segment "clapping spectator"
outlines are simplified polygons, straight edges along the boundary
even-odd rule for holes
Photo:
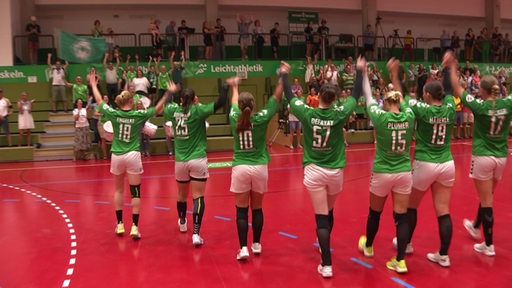
[[[18,146],[21,146],[23,141],[23,135],[26,134],[26,140],[27,146],[31,146],[31,129],[35,129],[33,117],[31,113],[32,105],[35,100],[28,100],[28,93],[24,91],[21,94],[21,99],[17,102],[18,110],[18,119],[19,141]]]
[[[240,35],[239,40],[241,51],[242,60],[246,60],[248,59],[247,52],[247,48],[250,43],[250,35],[249,30],[250,26],[253,22],[253,19],[247,20],[245,16],[244,15],[240,16],[241,15],[237,14],[236,19],[238,27],[238,31]]]
[[[75,141],[74,139],[75,145],[75,160],[80,159],[86,159],[87,152],[90,147],[90,142],[89,123],[87,117],[87,109],[83,106],[83,102],[80,98],[75,103],[75,108],[73,111],[73,115],[75,123]]]

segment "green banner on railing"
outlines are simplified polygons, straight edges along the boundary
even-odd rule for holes
[[[183,72],[183,77],[188,78],[224,78],[232,76],[239,75],[250,77],[269,77],[276,76],[276,72],[279,66],[279,61],[209,61],[207,62],[186,62],[185,68]],[[44,65],[28,65],[26,66],[8,66],[0,67],[0,83],[41,83],[50,81],[50,70],[48,66]],[[67,74],[67,78],[69,82],[74,82],[75,76],[80,76],[85,77],[91,67],[95,67],[104,80],[103,64],[71,64],[68,69]],[[487,64],[472,64],[472,67],[476,65],[483,75],[496,73],[504,68],[508,74],[512,73],[512,64],[492,63]],[[302,77],[305,73],[306,61],[288,61],[292,68],[291,75]],[[386,62],[380,61],[369,63],[369,65],[377,65],[385,75],[386,73],[385,68]],[[316,72],[325,63],[321,61],[313,65]],[[339,61],[335,61],[339,71],[342,71],[344,64]],[[409,67],[410,62],[403,62],[402,64],[405,68]],[[424,62],[425,67],[429,67],[430,63]],[[141,68],[146,71],[146,65]],[[415,62],[416,65],[421,62]]]

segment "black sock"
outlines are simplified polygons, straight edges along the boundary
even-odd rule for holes
[[[177,210],[179,219],[181,224],[184,224],[186,216],[187,205],[187,201],[183,202],[178,201],[177,204]]]
[[[452,222],[450,214],[444,214],[446,215],[439,216],[438,219],[439,232],[441,243],[441,247],[439,251],[440,256],[441,255],[448,255],[448,251],[451,241],[453,228],[452,227]]]
[[[139,214],[132,214],[132,220],[134,225],[137,226],[138,226],[139,216]]]
[[[493,218],[493,208],[491,207],[482,207],[481,210],[481,214],[480,216],[482,223],[484,235],[486,245],[489,246],[493,244],[493,230],[492,232],[494,219]]]
[[[193,199],[194,208],[193,209],[193,221],[194,225],[193,234],[199,234],[202,220],[204,213],[205,204],[204,201],[204,197],[199,197],[195,199]]]
[[[329,233],[333,233],[332,232],[334,221],[333,209],[332,208],[329,212],[328,216],[329,222]]]
[[[405,256],[405,252],[407,244],[407,240],[408,240],[410,234],[408,222],[406,213],[394,213],[394,218],[396,227],[397,247],[397,255],[396,260],[399,261],[403,260]]]
[[[315,214],[317,230],[316,231],[319,244],[322,254],[322,266],[328,265],[332,265],[331,255],[330,248],[330,239],[329,224],[328,215]]]
[[[261,239],[261,235],[264,222],[264,218],[262,210],[262,208],[258,209],[253,209],[252,212],[252,219],[253,239],[253,243],[260,243]]]
[[[366,235],[367,239],[366,243],[366,247],[371,247],[375,238],[376,235],[379,228],[381,212],[379,212],[375,211],[370,208],[367,220],[366,231]]]
[[[482,210],[481,204],[479,204],[477,212],[475,222],[474,220],[473,227],[476,229],[478,229],[480,226],[482,222],[481,215],[481,208]]]
[[[237,205],[236,209],[237,213],[236,219],[238,235],[239,239],[240,247],[247,246],[248,223],[248,207],[238,207]]]
[[[410,229],[410,234],[408,238],[408,242],[406,243],[411,243],[413,235],[417,222],[417,209],[409,208],[407,210],[407,218]]]
[[[122,222],[123,214],[123,210],[115,210],[117,221],[117,223],[121,223]]]

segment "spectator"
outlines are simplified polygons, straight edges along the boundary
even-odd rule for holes
[[[375,37],[375,33],[372,29],[372,25],[368,24],[366,29],[363,33],[364,54],[367,60],[373,60],[374,58],[374,46],[376,38]]]
[[[77,99],[75,103],[75,108],[73,111],[73,115],[75,123],[75,155],[74,160],[81,159],[85,160],[87,152],[90,147],[90,142],[89,123],[87,117],[87,111],[85,107],[83,107],[83,103],[81,99]]]
[[[184,50],[183,52],[182,50],[180,60],[181,58],[181,62],[177,61],[172,62],[171,75],[171,79],[173,83],[177,86],[178,91],[180,91],[182,87],[183,79],[182,73],[185,68],[185,57]],[[175,101],[179,101],[179,99],[175,99]],[[173,52],[172,55],[174,54]],[[174,97],[177,98],[179,97]]]
[[[250,42],[249,34],[249,30],[250,26],[253,22],[252,16],[251,19],[247,21],[245,16],[244,15],[240,16],[241,15],[237,14],[236,19],[238,27],[239,36],[239,40],[241,51],[242,60],[246,60],[248,59],[247,52],[247,48]]]
[[[31,64],[37,64],[37,53],[39,46],[39,36],[41,33],[40,25],[36,23],[37,19],[35,16],[31,16],[30,21],[26,26],[25,31],[28,37],[29,62]]]
[[[504,38],[503,41],[503,62],[508,63],[509,61],[509,57],[512,51],[512,43],[509,37],[509,33],[506,33]]]
[[[108,159],[108,155],[106,141],[107,143],[105,131],[103,127],[104,123],[106,123],[108,120],[105,115],[101,114],[98,110],[95,110],[95,116],[99,118],[98,124],[97,125],[97,129],[99,133],[100,137],[100,145],[102,152],[102,157],[104,160]],[[103,97],[103,101],[108,104],[109,104],[109,99],[108,95],[104,95]]]
[[[495,26],[494,30],[491,35],[491,51],[493,56],[491,60],[491,61],[496,62],[501,60],[499,58],[500,54],[500,49],[502,42],[502,35],[499,30],[499,26]]]
[[[88,127],[93,131],[93,135],[94,137],[92,143],[100,143],[100,135],[98,129],[98,125],[99,117],[95,113],[97,104],[94,96],[93,95],[93,88],[92,88],[90,75],[94,75],[96,80],[97,86],[98,91],[100,91],[100,83],[101,78],[96,72],[95,67],[91,67],[89,72],[93,72],[92,74],[88,72],[87,79],[87,84],[88,82],[87,88],[88,98],[86,107],[85,107],[88,112],[87,116],[90,122]],[[86,103],[85,101],[81,104]]]
[[[311,58],[313,57],[314,39],[313,34],[314,30],[313,29],[313,21],[308,21],[307,25],[304,30],[305,37],[306,51],[306,59],[307,57]]]
[[[412,34],[412,32],[409,28],[406,33],[403,40],[404,42],[404,47],[402,53],[402,62],[405,58],[405,54],[409,54],[410,60],[413,61],[414,61],[414,55],[413,51],[414,43],[414,38]]]
[[[143,96],[148,96],[148,90],[150,86],[150,84],[149,80],[145,77],[143,72],[142,69],[137,69],[136,77],[131,81],[134,84],[135,88],[136,94]]]
[[[149,157],[150,155],[150,139],[151,137],[142,132],[143,130],[144,125],[142,125],[139,134],[141,135],[139,136],[140,142],[140,151],[142,156],[145,157]],[[136,109],[137,111],[142,110],[146,110],[146,108],[141,100],[136,101]]]
[[[10,134],[8,117],[12,114],[13,110],[12,104],[11,103],[9,99],[4,97],[3,92],[3,91],[0,87],[0,129],[2,129],[7,138],[8,146],[12,146],[11,136]]]
[[[178,27],[178,33],[179,41],[178,50],[181,52],[179,53],[183,52],[186,54],[187,54],[188,48],[188,38],[191,28],[187,27],[185,19],[181,21],[181,25],[182,26]]]
[[[53,66],[51,63],[52,54],[48,52],[47,63],[48,67],[51,69],[52,87],[52,109],[55,114],[57,111],[57,103],[60,102],[62,103],[64,112],[67,112],[66,82],[66,71],[69,64],[66,59],[64,67],[62,67],[61,61],[57,60]]]
[[[329,33],[329,29],[326,25],[327,21],[324,19],[321,20],[321,25],[317,28],[317,32],[320,37],[319,50],[317,51],[322,53],[322,59],[325,59],[326,55],[329,55],[329,38],[328,40]]]
[[[315,88],[311,88],[310,91],[309,95],[307,96],[306,103],[309,106],[313,108],[317,108],[319,104],[319,97]]]
[[[161,55],[162,54],[162,50],[161,35],[159,28],[160,21],[157,19],[151,19],[149,25],[148,30],[151,35],[151,39],[153,51],[152,55],[153,57],[157,57]]]
[[[103,33],[100,20],[96,20],[95,19],[93,28],[91,30],[92,37],[97,38],[102,37]]]
[[[36,99],[28,100],[28,93],[24,91],[21,94],[21,100],[17,103],[18,109],[18,119],[19,141],[18,146],[22,146],[23,136],[26,132],[26,140],[27,146],[31,146],[31,129],[35,128],[33,117],[31,113],[33,103]]]
[[[418,80],[417,85],[417,99],[422,100],[423,98],[423,88],[427,81],[428,75],[428,74],[423,64],[420,63],[418,66],[417,79]]]
[[[465,137],[465,134],[462,138],[461,135],[461,129],[463,126],[463,105],[461,101],[460,97],[458,97],[452,96],[454,100],[455,105],[456,117],[455,116],[456,124],[456,128],[454,132],[452,129],[452,139],[460,139]],[[462,132],[465,132],[465,128],[464,131]]]
[[[106,81],[106,86],[107,94],[109,98],[109,103],[114,103],[115,99],[118,94],[118,76],[120,60],[118,54],[115,54],[114,56],[116,60],[116,66],[113,65],[112,61],[106,62],[110,55],[106,53],[103,61],[103,65]]]
[[[82,77],[78,75],[75,79],[75,83],[70,83],[66,81],[66,86],[72,88],[72,97],[73,103],[75,103],[77,99],[82,99],[83,103],[87,103],[88,93],[88,89],[87,85],[83,84]]]
[[[489,34],[488,30],[485,26],[481,31],[480,35],[481,39],[481,60],[484,62],[489,62],[490,51],[491,47],[491,38]]]
[[[306,59],[306,67],[305,78],[305,82],[309,87],[309,83],[314,79],[316,79],[314,71],[314,66],[312,62],[311,57],[307,56]]]
[[[205,22],[204,20],[202,29],[203,37],[203,43],[205,46],[205,52],[204,56],[205,60],[210,60],[212,59],[213,49],[213,42],[212,35],[214,32],[207,20]]]
[[[263,53],[263,48],[265,41],[265,39],[263,35],[264,31],[261,25],[261,24],[260,20],[255,20],[254,24],[253,33],[253,40],[257,59],[262,59]]]
[[[416,91],[416,87],[417,79],[416,80],[417,73],[415,65],[412,63],[411,63],[407,72],[407,87],[409,91]]]
[[[458,60],[459,57],[460,45],[460,38],[457,31],[454,31],[452,36],[451,37],[451,49],[453,50],[454,54]]]
[[[443,29],[440,38],[440,44],[442,55],[448,50],[451,49],[452,44],[450,34],[445,30],[447,29]]]
[[[176,30],[175,32],[176,21],[174,20],[170,20],[169,24],[166,26],[165,31],[167,39],[168,50],[170,51],[174,51],[177,43]]]
[[[277,22],[274,23],[274,29],[273,27],[270,31],[270,38],[271,46],[273,54],[274,59],[278,60],[278,56],[279,42],[280,36],[279,23]]]
[[[167,69],[166,65],[163,65],[159,66],[159,62],[160,60],[158,57],[156,66],[160,67],[158,72],[157,73],[157,78],[158,86],[157,97],[156,102],[158,102],[165,93],[171,80],[170,74],[167,70]],[[172,60],[170,64],[172,65]]]
[[[302,95],[303,91],[303,88],[301,86],[298,78],[294,78],[293,80],[293,84],[291,86],[291,90],[294,95],[300,99]],[[299,98],[299,94],[301,95]]]
[[[324,67],[325,82],[333,85],[338,86],[338,72],[337,68],[332,61],[332,59],[328,57],[326,65]]]
[[[464,47],[465,60],[470,61],[474,60],[473,59],[473,55],[475,42],[475,36],[473,33],[473,32],[472,28],[469,28],[465,36]]]
[[[354,82],[355,76],[356,73],[352,70],[352,66],[348,63],[346,63],[342,75],[342,79],[343,81],[342,86],[344,90],[348,90],[346,89],[352,90],[354,86]]]
[[[301,123],[296,116],[291,113],[290,112],[288,116],[289,134],[290,143],[288,146],[292,151],[294,148],[294,138],[296,134],[296,140],[297,146],[295,146],[299,149],[302,149],[303,147],[301,144],[301,137],[302,125]],[[295,97],[296,97],[302,101],[302,89],[299,84],[298,88],[295,83],[295,79],[297,79],[297,84],[299,79],[295,78],[294,81],[294,86],[293,84],[292,87],[292,93],[294,93]],[[288,111],[290,110],[290,106],[288,103],[287,107]],[[294,87],[295,85],[295,92],[293,92],[294,91]]]
[[[160,56],[156,58],[149,56],[149,59],[147,69],[146,78],[147,78],[149,82],[148,95],[147,95],[150,100],[150,104],[148,106],[152,105],[156,105],[157,101],[156,102],[157,82],[157,74],[156,70],[159,64],[159,62]],[[155,64],[154,66],[150,63],[154,60]]]
[[[214,45],[215,52],[214,54],[215,60],[225,60],[226,58],[225,42],[225,38],[226,28],[222,25],[222,21],[221,18],[217,18],[216,20],[215,33],[215,47]]]

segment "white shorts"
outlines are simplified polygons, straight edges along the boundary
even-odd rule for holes
[[[267,165],[237,165],[232,168],[231,184],[230,191],[236,193],[240,193],[252,191],[255,192],[263,193],[268,191],[268,169]]]
[[[472,112],[464,112],[463,115],[463,122],[466,123],[474,123],[474,116]]]
[[[492,179],[497,180],[501,180],[506,164],[507,158],[500,158],[492,156],[472,156],[472,158],[469,177],[478,180],[488,180]]]
[[[437,182],[445,186],[450,187],[454,186],[455,174],[455,166],[453,160],[447,162],[441,163],[434,163],[415,160],[413,164],[412,179],[413,183],[412,187],[418,190],[422,191],[426,191],[433,183]]]
[[[333,169],[321,167],[314,164],[308,164],[304,169],[304,178],[303,182],[307,189],[312,192],[318,191],[326,188],[328,195],[334,195],[340,193],[342,189],[344,170],[342,169]]]
[[[175,175],[176,181],[181,182],[189,182],[190,180],[194,180],[205,181],[209,177],[208,166],[207,158],[200,158],[198,159],[193,159],[189,161],[181,162],[175,162]]]
[[[372,173],[370,183],[370,192],[378,196],[382,197],[386,197],[390,191],[401,194],[410,194],[412,186],[412,172],[403,172],[390,174],[390,173]]]
[[[122,155],[118,155],[112,154],[110,172],[115,175],[120,175],[125,173],[134,174],[143,174],[143,168],[141,160],[141,155],[139,151],[131,151]]]

